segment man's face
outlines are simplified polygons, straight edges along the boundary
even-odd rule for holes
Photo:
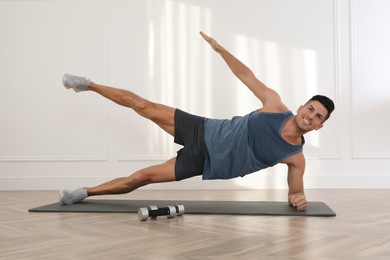
[[[304,105],[305,106],[300,106],[297,111],[297,113],[295,117],[295,121],[296,125],[300,130],[304,132],[308,132],[314,130],[318,130],[323,127],[323,121],[325,117],[327,114],[327,110],[320,102],[316,101],[311,101]]]

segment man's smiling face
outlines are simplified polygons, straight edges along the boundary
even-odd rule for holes
[[[323,122],[327,114],[327,110],[320,102],[316,101],[311,101],[304,105],[305,106],[300,106],[297,111],[297,113],[295,117],[295,122],[298,129],[304,132],[308,132],[314,130],[318,130],[323,127]]]

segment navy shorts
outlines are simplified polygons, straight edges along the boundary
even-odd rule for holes
[[[174,142],[184,146],[177,152],[177,156],[175,166],[175,173],[176,181],[178,181],[199,175],[202,175],[204,166],[206,146],[204,140],[204,117],[196,116],[177,109],[176,109],[174,117],[175,126],[174,133]]]

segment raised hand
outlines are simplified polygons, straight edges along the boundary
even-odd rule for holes
[[[218,52],[219,51],[222,49],[222,45],[221,47],[216,40],[202,32],[200,32],[201,36],[207,41],[214,50]]]

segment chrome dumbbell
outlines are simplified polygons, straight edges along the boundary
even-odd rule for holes
[[[151,206],[148,208],[145,207],[138,210],[138,216],[140,221],[144,221],[148,219],[149,218],[156,218],[159,216],[167,216],[168,218],[172,218],[176,216],[180,216],[184,214],[184,205],[180,204],[176,204],[175,206],[169,206],[161,208],[159,208],[156,206]]]

